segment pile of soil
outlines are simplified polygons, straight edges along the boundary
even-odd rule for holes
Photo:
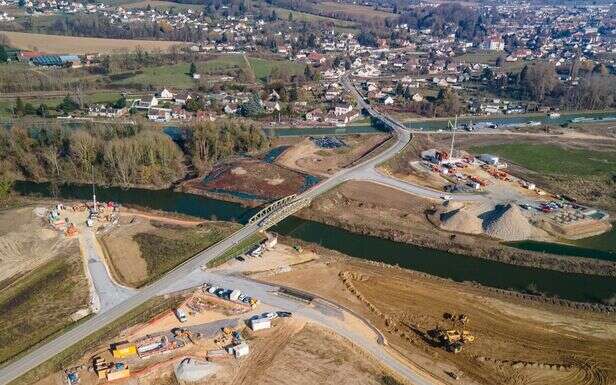
[[[522,213],[519,207],[513,204],[498,206],[492,211],[486,213],[482,216],[484,221],[483,226],[486,234],[492,237],[508,241],[513,241],[529,239],[533,232],[533,228],[526,217]]]
[[[483,232],[482,221],[474,214],[463,208],[459,208],[440,214],[441,228],[445,230],[465,233],[470,234],[482,234]]]

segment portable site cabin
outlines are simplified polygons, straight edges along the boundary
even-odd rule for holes
[[[249,345],[244,342],[233,347],[234,354],[236,358],[237,358],[248,355],[249,353]]]
[[[271,320],[267,318],[258,318],[256,319],[251,319],[250,322],[250,328],[254,331],[267,329],[271,328]]]

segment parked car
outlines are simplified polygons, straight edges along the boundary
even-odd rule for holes
[[[283,311],[278,311],[277,314],[278,317],[291,317],[292,315],[292,313],[291,312]]]
[[[181,309],[177,308],[179,309],[175,309],[175,314],[179,321],[182,322],[182,323],[187,321],[187,315],[185,311]]]
[[[207,292],[211,294],[215,294],[216,291],[220,289],[215,286],[212,286],[207,289]]]
[[[241,261],[239,262],[244,262],[245,260],[245,258],[241,256],[238,256],[237,258],[236,256],[236,260]]]
[[[266,319],[272,320],[278,317],[278,314],[275,312],[266,312],[268,313],[263,313],[262,316],[264,318],[268,318]]]

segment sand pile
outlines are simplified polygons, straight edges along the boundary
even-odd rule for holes
[[[485,213],[482,217],[484,221],[483,226],[486,234],[492,237],[508,241],[512,241],[529,239],[533,232],[533,228],[526,217],[522,213],[519,207],[514,204],[506,204],[508,205],[497,206],[493,211]]]
[[[483,233],[482,222],[475,214],[464,208],[459,208],[454,210],[448,211],[440,215],[441,223],[441,227],[445,230],[465,233],[470,234],[479,234]]]

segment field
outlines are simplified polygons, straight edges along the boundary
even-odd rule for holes
[[[368,6],[364,6],[346,3],[330,2],[322,2],[318,4],[319,9],[329,14],[333,13],[342,14],[351,18],[360,20],[377,19],[384,20],[384,19],[396,16],[392,13],[380,10],[376,10],[373,8]]]
[[[582,176],[606,174],[616,170],[616,151],[593,151],[589,149],[569,149],[556,145],[544,144],[512,143],[498,145],[471,147],[471,151],[476,154],[485,153],[495,154],[515,164],[537,172],[560,175],[567,175]]]
[[[129,85],[134,84],[149,85],[155,87],[173,86],[175,88],[192,88],[198,83],[189,76],[190,63],[176,63],[178,64],[155,66],[157,67],[147,67],[137,73],[129,74],[121,79],[112,81],[117,85]],[[222,55],[214,57],[209,60],[195,63],[198,73],[205,77],[226,76],[236,76],[239,68],[246,62],[242,55]],[[299,64],[288,61],[269,60],[258,58],[247,58],[256,79],[264,82],[275,67],[286,70],[290,75],[303,73],[304,66]]]
[[[337,32],[344,33],[350,32],[355,33],[359,31],[357,23],[337,19],[303,12],[293,10],[293,11],[284,8],[274,7],[273,9],[275,10],[279,17],[286,20],[288,17],[289,13],[293,13],[293,19],[297,21],[316,22],[326,22],[333,23],[335,28]]]
[[[225,237],[238,228],[236,224],[222,222],[164,221],[127,213],[121,219],[120,226],[104,236],[101,240],[104,246],[113,275],[119,282],[131,286],[138,287],[152,281],[199,252]]]
[[[153,9],[167,10],[173,8],[179,10],[191,9],[200,11],[203,7],[197,4],[183,4],[175,2],[168,1],[150,0],[143,0],[145,1],[140,1],[128,3],[121,5],[126,9],[137,9],[146,8],[149,6]]]
[[[95,52],[102,53],[111,53],[129,50],[133,50],[137,47],[141,47],[145,51],[166,50],[173,45],[182,44],[186,44],[181,42],[117,39],[92,38],[88,37],[77,37],[14,32],[1,32],[7,35],[10,40],[13,47],[26,50],[41,50],[50,53],[63,53],[82,54]]]
[[[0,292],[0,312],[2,319],[0,330],[0,363],[7,360],[66,327],[72,323],[71,314],[88,307],[88,288],[76,240],[63,253],[36,269],[22,276]]]
[[[428,371],[438,379],[448,383],[452,381],[447,372],[460,374],[464,383],[528,385],[603,384],[613,383],[616,378],[616,369],[613,365],[616,334],[612,316],[574,311],[549,305],[533,304],[505,297],[497,297],[473,286],[428,278],[401,269],[382,267],[351,261],[330,262],[320,261],[297,266],[290,272],[271,275],[264,279],[307,290],[345,305],[366,317],[385,333],[390,348],[415,365]],[[469,320],[463,328],[475,336],[475,342],[466,344],[461,354],[453,354],[444,350],[430,333],[438,325],[451,329],[451,324],[442,317],[444,313],[465,314]],[[320,250],[322,255],[328,251]]]

